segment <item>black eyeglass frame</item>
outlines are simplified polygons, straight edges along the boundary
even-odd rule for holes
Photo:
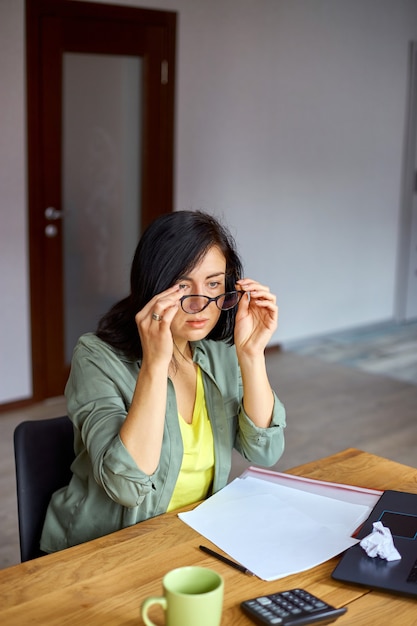
[[[227,311],[231,310],[236,307],[239,303],[245,291],[241,290],[237,291],[232,291],[226,292],[215,297],[210,297],[205,295],[197,294],[192,294],[183,296],[180,300],[182,310],[188,314],[194,314],[202,312],[206,308],[208,307],[211,302],[215,302],[217,308],[221,311]],[[191,298],[202,298],[208,301],[206,303],[201,309],[190,311],[185,310],[183,303],[186,300]],[[231,307],[223,308],[218,305],[218,299],[233,295],[235,294],[237,295],[237,300]]]

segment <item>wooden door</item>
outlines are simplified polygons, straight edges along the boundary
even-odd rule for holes
[[[129,213],[136,213],[134,242],[139,238],[141,230],[158,215],[172,210],[173,194],[173,148],[176,13],[66,0],[27,0],[28,147],[29,191],[29,229],[33,386],[34,400],[61,395],[68,375],[73,338],[68,331],[75,308],[71,303],[71,291],[68,287],[70,266],[78,264],[85,280],[90,280],[91,292],[98,279],[97,273],[86,269],[98,267],[98,261],[84,261],[83,252],[66,252],[68,235],[65,230],[71,223],[76,238],[84,238],[83,251],[92,248],[101,227],[101,216],[90,202],[88,217],[82,214],[83,199],[65,207],[64,157],[67,153],[64,143],[64,118],[68,105],[64,99],[64,69],[68,60],[76,57],[79,64],[94,58],[99,64],[106,59],[127,64],[130,72],[124,82],[133,91],[134,98],[127,103],[131,124],[125,124],[140,157],[135,165],[139,182],[138,201],[125,207],[122,193],[113,207],[112,223],[123,223]],[[81,175],[93,189],[94,179],[82,168],[65,184],[74,190]],[[108,85],[111,94],[117,88],[109,71],[104,70],[97,73],[101,85]],[[107,240],[102,239],[100,250],[105,253],[113,234],[107,226]],[[84,219],[90,219],[90,231],[74,227],[75,216],[82,227]],[[100,194],[106,205],[110,204],[108,191],[102,185]],[[95,328],[79,322],[80,331],[87,332]],[[100,280],[105,283],[108,270],[102,268]],[[93,69],[90,85],[94,92],[96,80]],[[113,155],[113,163],[121,169],[119,157]],[[80,161],[85,156],[83,147],[80,151]],[[135,67],[140,67],[140,75],[135,75]],[[135,98],[140,105],[132,109]],[[133,166],[128,157],[126,164]]]

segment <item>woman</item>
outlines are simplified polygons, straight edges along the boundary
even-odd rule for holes
[[[74,424],[76,458],[72,466],[73,476],[69,485],[54,494],[48,509],[41,542],[41,550],[52,552],[92,539],[165,512],[205,498],[225,486],[230,472],[233,446],[252,463],[273,465],[283,453],[285,417],[284,408],[271,389],[266,372],[264,350],[277,326],[278,308],[269,289],[248,278],[242,278],[242,267],[231,236],[212,216],[199,212],[181,211],[162,216],[145,231],[137,247],[131,270],[131,294],[116,305],[100,320],[97,332],[81,337],[74,351],[70,376],[65,390],[69,415]]]

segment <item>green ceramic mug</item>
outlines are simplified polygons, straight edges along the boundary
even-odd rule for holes
[[[195,566],[188,566],[175,569],[167,573],[163,579],[163,585],[164,595],[148,597],[143,603],[141,609],[141,614],[146,626],[156,626],[148,616],[148,611],[151,606],[157,604],[161,606],[165,612],[165,626],[216,626],[220,626],[222,612],[224,583],[222,577],[216,572],[207,568]]]

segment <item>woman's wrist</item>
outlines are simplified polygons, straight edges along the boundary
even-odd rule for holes
[[[254,368],[258,368],[265,369],[266,367],[265,355],[264,351],[258,352],[248,352],[243,350],[239,351],[237,349],[237,356],[239,364],[241,371],[245,369],[253,370]]]

